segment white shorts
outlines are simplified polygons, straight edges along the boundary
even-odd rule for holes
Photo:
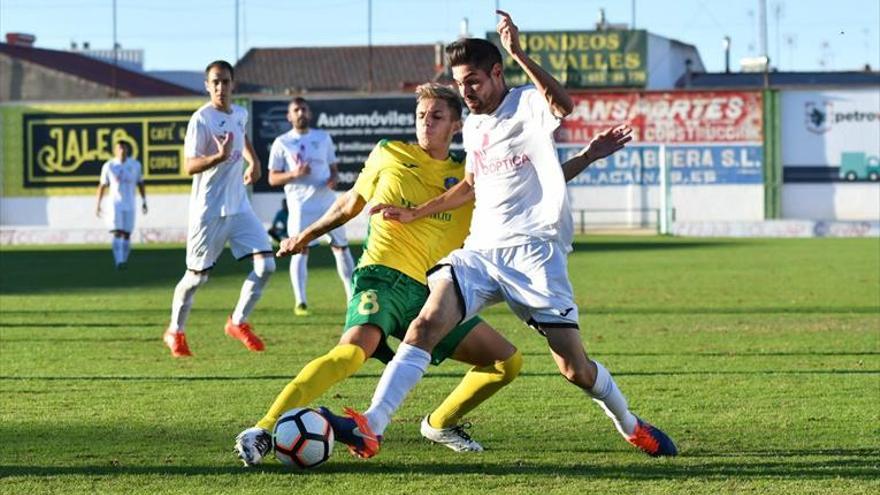
[[[135,211],[132,209],[125,209],[115,204],[112,208],[112,214],[108,220],[108,227],[111,232],[118,231],[122,231],[127,233],[131,233],[134,227]]]
[[[299,204],[288,201],[288,222],[287,227],[289,236],[294,236],[305,229],[323,216],[332,205],[333,197],[327,205],[322,204],[317,205],[312,202],[308,207],[304,208]],[[344,226],[340,226],[327,233],[324,237],[328,237],[331,246],[340,247],[345,247],[348,245],[347,238]],[[315,246],[319,244],[320,238],[316,238],[308,246]]]
[[[228,241],[234,257],[239,260],[257,253],[273,253],[268,236],[261,223],[251,209],[245,212],[224,217],[215,217],[190,223],[187,244],[187,254],[186,263],[189,270],[202,271],[213,267]]]
[[[522,321],[542,332],[548,328],[559,327],[578,328],[579,315],[568,276],[566,250],[556,242],[536,241],[528,244],[489,250],[475,250],[457,249],[439,262],[428,274],[429,287],[439,279],[453,280],[464,308],[463,322],[475,316],[484,308],[504,300]]]

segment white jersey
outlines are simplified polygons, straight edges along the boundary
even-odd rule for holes
[[[225,133],[231,132],[233,141],[232,150],[227,160],[209,169],[194,175],[189,207],[190,220],[195,220],[229,216],[241,212],[252,211],[248,200],[243,182],[243,151],[245,146],[246,128],[248,113],[244,108],[233,104],[228,114],[207,103],[193,114],[188,124],[184,145],[185,156],[189,158],[213,155],[219,151],[213,136],[222,139]]]
[[[122,164],[116,158],[106,161],[102,167],[100,179],[100,185],[109,186],[109,197],[116,209],[122,211],[131,211],[135,209],[135,194],[136,186],[143,181],[142,174],[142,167],[140,162],[132,158],[127,158]]]
[[[313,129],[301,134],[294,128],[275,139],[271,147],[268,167],[270,171],[288,172],[302,166],[308,165],[310,169],[309,173],[285,184],[284,188],[289,206],[293,208],[295,204],[307,209],[313,202],[315,206],[326,205],[327,199],[331,202],[336,198],[326,184],[331,176],[330,165],[337,162],[334,144],[329,134],[322,130]]]
[[[465,243],[465,249],[488,249],[526,244],[536,239],[558,241],[568,249],[571,242],[573,228],[564,177],[555,148],[552,134],[561,121],[554,115],[545,99],[532,84],[510,90],[496,110],[490,114],[472,114],[467,117],[463,129],[463,143],[467,154],[466,171],[474,174],[475,205],[469,236]]]

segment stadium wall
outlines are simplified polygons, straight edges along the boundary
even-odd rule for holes
[[[766,210],[767,156],[782,156],[785,180],[781,188],[781,218],[862,222],[853,228],[813,228],[817,233],[875,232],[858,226],[875,224],[880,218],[880,184],[867,177],[877,161],[877,127],[876,94],[861,90],[795,91],[768,95],[758,91],[596,92],[574,93],[575,111],[557,132],[558,150],[563,160],[584,146],[595,133],[627,120],[633,126],[635,140],[625,150],[593,165],[568,187],[577,225],[583,220],[587,228],[656,226],[660,204],[659,173],[661,160],[668,164],[671,202],[679,234],[733,235],[744,232],[785,233],[785,228],[730,227],[758,224],[773,216]],[[106,226],[94,214],[94,195],[101,164],[109,157],[113,139],[129,140],[144,165],[150,209],[149,215],[139,215],[135,239],[141,242],[183,242],[190,180],[182,170],[182,138],[189,115],[204,102],[198,99],[138,99],[83,102],[0,104],[0,243],[107,242]],[[346,96],[310,97],[317,122],[335,136],[343,166],[342,189],[349,188],[369,150],[381,138],[413,140],[413,95]],[[238,101],[251,109],[251,135],[265,166],[271,138],[287,129],[284,114],[288,99],[259,98]],[[258,215],[267,225],[279,207],[282,192],[260,183],[251,197]],[[807,101],[830,116],[822,131],[805,128]],[[778,126],[780,152],[765,150],[768,123]],[[824,156],[811,151],[798,154],[798,144],[808,139],[820,139]],[[353,240],[365,236],[366,217],[361,216],[348,229]],[[781,111],[766,112],[764,102],[777,102]],[[848,181],[846,170],[864,175]],[[804,156],[815,161],[799,163]]]

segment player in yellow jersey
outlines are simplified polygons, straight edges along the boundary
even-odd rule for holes
[[[353,275],[353,295],[349,303],[344,332],[337,346],[324,355],[308,363],[278,396],[266,414],[256,425],[241,432],[236,439],[235,450],[246,466],[258,464],[271,450],[271,430],[280,415],[291,408],[305,406],[334,385],[356,372],[370,356],[387,363],[394,355],[385,339],[390,335],[400,340],[427,298],[426,271],[441,258],[462,244],[468,232],[473,205],[465,206],[406,225],[383,219],[381,215],[371,217],[364,252]],[[282,243],[277,255],[282,256],[299,252],[313,239],[345,223],[360,213],[368,202],[409,206],[421,204],[443,193],[464,177],[464,165],[448,156],[452,136],[461,129],[461,102],[455,90],[436,84],[425,84],[417,88],[416,128],[418,144],[382,140],[373,150],[353,188],[340,197],[324,216],[305,230]],[[436,410],[423,419],[420,429],[424,437],[458,451],[483,451],[482,446],[471,438],[459,423],[460,419],[515,378],[521,368],[522,354],[507,340],[478,316],[460,324],[433,350],[432,363],[436,365],[449,357],[473,365],[457,387]],[[630,139],[628,128],[622,126],[601,134],[582,152],[564,165],[567,179],[573,177],[592,162],[621,148]],[[332,423],[337,440],[347,444],[356,455],[378,448],[379,439],[365,435],[352,418],[338,418],[322,410]]]

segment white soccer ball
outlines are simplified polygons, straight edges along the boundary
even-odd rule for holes
[[[283,464],[304,469],[314,468],[327,460],[332,452],[334,441],[334,436],[332,428],[328,421],[315,410],[307,408],[295,408],[286,412],[278,419],[273,431],[273,440],[275,456]]]

